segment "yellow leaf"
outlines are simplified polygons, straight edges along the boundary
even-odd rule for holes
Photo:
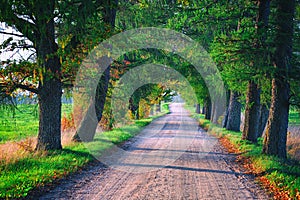
[[[43,74],[41,69],[39,74],[40,80],[40,81],[43,85]]]

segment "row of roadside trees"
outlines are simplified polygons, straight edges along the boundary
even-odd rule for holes
[[[299,105],[299,61],[297,57],[299,51],[299,4],[294,0],[224,1],[197,1],[189,0],[173,1],[165,0],[155,1],[87,0],[71,1],[41,0],[21,1],[3,0],[0,12],[0,21],[17,29],[20,34],[13,34],[20,39],[8,39],[1,46],[3,50],[32,49],[36,52],[34,59],[30,61],[2,60],[0,82],[1,96],[6,99],[17,90],[27,90],[37,95],[39,104],[39,128],[37,150],[46,150],[61,149],[61,101],[62,91],[72,90],[77,71],[82,61],[93,48],[112,35],[121,31],[142,27],[157,27],[174,29],[190,37],[200,43],[213,57],[224,80],[228,96],[227,110],[220,112],[217,104],[211,100],[210,95],[203,79],[191,64],[179,57],[163,50],[143,49],[127,53],[108,67],[99,80],[95,97],[88,110],[95,110],[97,118],[94,126],[90,126],[88,115],[81,121],[78,131],[84,130],[88,136],[84,141],[92,141],[98,122],[105,117],[113,123],[109,103],[113,86],[126,71],[144,63],[163,63],[171,66],[187,78],[197,94],[198,102],[193,102],[203,105],[206,118],[218,123],[222,114],[222,125],[229,130],[239,131],[241,110],[245,107],[245,117],[243,133],[243,139],[256,143],[266,126],[263,152],[285,158],[289,109],[291,104]],[[138,108],[140,102],[157,103],[171,94],[170,88],[166,88],[159,85],[146,85],[131,96],[129,110],[136,119],[141,115]],[[76,134],[74,140],[83,140]],[[2,34],[11,34],[2,30]]]

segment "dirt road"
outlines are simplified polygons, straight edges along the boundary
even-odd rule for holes
[[[101,200],[116,199],[124,200],[125,199],[168,199],[172,200],[183,199],[226,199],[230,200],[241,199],[270,199],[259,186],[254,183],[252,176],[244,174],[242,169],[234,162],[235,156],[226,152],[219,144],[216,139],[208,135],[201,129],[199,129],[195,120],[189,117],[187,111],[183,109],[183,105],[179,103],[175,103],[170,105],[172,113],[156,120],[146,127],[139,136],[127,142],[121,148],[116,148],[109,152],[101,159],[99,164],[91,167],[84,171],[65,180],[55,188],[42,196],[40,199],[97,199]],[[101,163],[105,163],[109,167],[105,167]]]

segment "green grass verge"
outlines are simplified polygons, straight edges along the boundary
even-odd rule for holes
[[[75,146],[70,146],[61,151],[48,152],[47,154],[33,154],[28,157],[19,160],[13,163],[6,164],[1,162],[0,169],[1,174],[0,177],[1,180],[0,185],[0,198],[15,198],[26,197],[28,194],[28,192],[37,187],[43,186],[52,182],[56,179],[61,178],[77,170],[93,159],[93,157],[89,154],[87,150],[81,143]]]
[[[31,190],[52,183],[53,181],[64,177],[71,173],[76,171],[84,166],[88,163],[94,160],[94,158],[91,153],[95,153],[100,154],[109,148],[114,144],[117,144],[125,141],[133,137],[141,131],[143,127],[149,124],[152,120],[157,118],[168,112],[165,105],[162,114],[146,119],[137,120],[132,124],[114,130],[96,134],[94,141],[86,144],[79,143],[75,143],[66,147],[61,151],[56,151],[44,153],[32,154],[30,156],[18,160],[13,163],[4,163],[0,161],[0,198],[15,198],[26,197]]]
[[[19,106],[14,110],[7,108],[1,108],[0,129],[0,144],[8,141],[17,141],[32,136],[36,136],[38,132],[38,105],[28,105],[24,104]],[[62,104],[62,115],[69,114],[72,109],[72,104]]]
[[[299,127],[300,123],[300,114],[299,110],[291,109],[289,113],[289,125],[298,125]]]
[[[281,191],[287,191],[293,199],[297,199],[297,195],[299,195],[300,189],[300,167],[299,162],[288,160],[289,161],[280,160],[279,158],[262,154],[262,148],[263,142],[262,138],[259,138],[257,145],[241,139],[242,133],[238,132],[229,131],[213,124],[208,120],[204,119],[204,115],[192,113],[192,116],[199,121],[200,125],[204,128],[209,130],[209,134],[210,133],[218,137],[224,137],[228,138],[231,143],[242,153],[242,155],[250,159],[257,173],[261,174],[267,178],[273,186],[277,187]],[[191,107],[186,107],[190,110],[193,111]]]

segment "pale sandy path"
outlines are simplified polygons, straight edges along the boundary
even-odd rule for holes
[[[156,120],[146,127],[139,136],[129,141],[122,146],[125,151],[122,153],[113,154],[113,159],[103,161],[110,164],[110,167],[105,167],[100,163],[85,170],[81,173],[68,178],[55,188],[47,193],[40,197],[40,199],[97,199],[101,200],[116,199],[122,200],[127,199],[146,199],[161,200],[168,199],[172,200],[187,199],[193,200],[200,199],[226,199],[230,200],[241,199],[270,199],[260,187],[254,183],[252,176],[244,174],[242,169],[234,162],[236,156],[226,152],[220,145],[216,139],[208,135],[201,129],[199,129],[195,120],[189,117],[187,111],[183,109],[183,104],[175,103],[170,105],[172,113]]]

